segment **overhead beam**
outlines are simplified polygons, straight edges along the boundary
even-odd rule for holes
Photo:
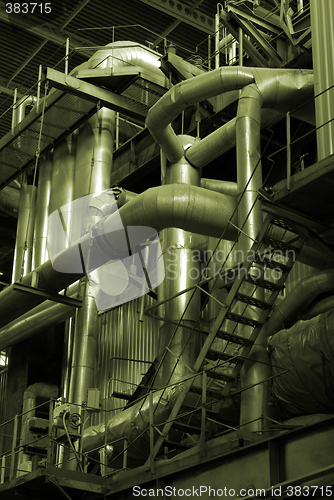
[[[8,84],[18,75],[40,51],[46,44],[49,40],[45,38],[34,50],[25,60],[9,79]],[[65,20],[58,29],[59,32],[63,30],[76,16],[91,0],[83,0],[72,12]]]
[[[192,8],[185,5],[177,0],[173,0],[172,2],[167,2],[163,0],[140,0],[141,2],[146,4],[177,19],[182,22],[194,27],[199,30],[207,34],[213,34],[214,30],[214,19],[202,13],[195,11],[197,10],[192,11]]]
[[[157,44],[166,37],[182,22],[180,19],[176,19],[172,24],[161,33],[161,35],[156,38],[153,42],[153,46],[159,45]],[[191,15],[195,10],[204,0],[198,0],[191,6],[190,11]]]
[[[112,92],[103,88],[98,87],[94,85],[65,74],[51,68],[47,68],[46,74],[46,78],[49,82],[51,86],[55,87],[65,92],[71,93],[95,102],[100,102],[101,106],[104,106],[119,112],[127,116],[144,121],[148,111],[147,107],[123,96]]]

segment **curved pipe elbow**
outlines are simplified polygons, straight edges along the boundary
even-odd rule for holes
[[[254,78],[253,71],[243,68],[220,68],[181,82],[167,92],[149,111],[146,120],[146,125],[153,137],[160,146],[169,161],[176,162],[180,160],[184,154],[183,149],[178,140],[171,126],[171,122],[178,117],[181,112],[191,105],[231,90],[238,90],[249,84],[254,83]]]

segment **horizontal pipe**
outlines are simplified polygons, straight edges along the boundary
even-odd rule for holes
[[[22,284],[31,285],[33,279],[38,275],[38,288],[52,292],[58,292],[84,276],[85,272],[89,272],[99,267],[110,260],[117,260],[129,256],[128,242],[125,236],[124,226],[141,226],[137,229],[131,228],[130,243],[132,248],[153,236],[154,231],[158,232],[168,227],[178,227],[185,230],[211,236],[220,237],[224,232],[224,239],[235,239],[237,235],[235,228],[227,223],[235,211],[236,199],[219,193],[209,192],[205,189],[193,186],[171,184],[150,189],[135,198],[92,228],[93,238],[87,234],[60,253],[52,260],[46,262],[22,278]],[[43,296],[16,290],[14,283],[0,293],[0,328],[46,300]],[[81,264],[81,255],[87,263],[89,253],[91,257],[89,267],[84,270]],[[70,272],[60,272],[67,268]],[[147,231],[142,229],[148,227]],[[215,216],[219,213],[220,217]]]
[[[237,196],[238,194],[238,188],[237,183],[232,182],[213,179],[202,178],[200,182],[200,187],[223,194],[231,196]]]
[[[4,350],[11,346],[23,341],[43,331],[47,331],[50,327],[59,323],[74,315],[76,310],[75,307],[60,303],[56,303],[47,299],[46,301],[24,314],[12,322],[0,329],[0,350]],[[76,283],[67,289],[67,296],[71,298],[78,298],[79,284]]]

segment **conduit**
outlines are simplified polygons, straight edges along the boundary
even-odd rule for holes
[[[103,192],[109,188],[112,168],[115,124],[115,112],[103,107],[80,128],[77,141],[77,148],[74,184],[74,200],[85,196]],[[81,283],[82,289],[83,304],[76,315],[69,396],[70,402],[80,404],[87,399],[87,389],[94,386],[94,379],[96,360],[97,336],[97,307],[95,302],[94,293],[90,277],[88,282],[87,278]],[[107,208],[102,198],[95,197],[88,209],[88,218],[82,217],[79,222],[73,218],[72,225],[82,225],[83,234],[90,230],[96,221],[101,221]],[[109,204],[115,208],[115,204]],[[74,460],[73,465],[77,465]]]

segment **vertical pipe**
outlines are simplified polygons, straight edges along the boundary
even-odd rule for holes
[[[256,85],[249,85],[243,90],[239,99],[236,126],[237,156],[237,174],[239,195],[238,218],[239,227],[243,227],[243,233],[239,237],[239,249],[242,261],[246,259],[246,255],[257,235],[262,223],[262,214],[259,201],[257,200],[258,190],[262,185],[260,127],[261,129],[261,115],[262,97]],[[258,338],[250,354],[253,359],[246,363],[241,373],[241,387],[254,386],[249,389],[243,391],[241,395],[241,406],[240,425],[247,425],[247,429],[254,432],[261,432],[267,421],[265,417],[267,409],[267,390],[266,383],[261,383],[268,379],[270,375],[269,362],[266,351],[266,343],[264,338]],[[254,293],[254,286],[244,284],[243,292],[249,294]],[[255,318],[258,314],[248,307],[245,313],[249,316]],[[263,288],[256,291],[256,298],[263,298]],[[241,333],[245,336],[250,334],[249,327],[245,327]]]
[[[49,207],[49,215],[61,208],[65,226],[69,230],[71,226],[71,204],[73,200],[75,163],[76,153],[76,135],[72,134],[56,147],[53,154],[52,186],[51,191]],[[53,248],[55,253],[63,250],[63,241],[57,240],[57,236],[48,231],[48,244]]]
[[[47,241],[47,235],[48,213],[50,201],[51,191],[52,168],[53,164],[52,159],[52,154],[48,153],[40,163],[39,170],[38,188],[37,192],[36,207],[35,229],[34,238],[34,250],[33,267],[34,269],[48,260]]]
[[[19,209],[16,241],[14,257],[13,274],[12,282],[19,281],[20,279],[31,271],[32,262],[35,210],[36,186],[28,184],[27,175],[24,173],[22,180],[19,205]]]
[[[75,199],[89,194],[98,193],[110,187],[110,181],[114,142],[115,120],[115,113],[107,108],[103,108],[84,124],[79,131],[77,147],[74,194]],[[80,404],[86,400],[87,389],[94,386],[94,382],[97,336],[97,326],[98,316],[92,288],[85,277],[82,281],[83,306],[77,311],[74,335],[73,355],[69,396],[71,402]]]
[[[316,117],[317,135],[318,161],[334,153],[334,117],[333,113],[334,105],[334,3],[329,0],[310,0],[312,42],[312,52],[314,75],[314,85],[315,101]]]
[[[199,259],[195,259],[192,247],[192,234],[177,228],[171,228],[163,231],[162,240],[162,245],[165,267],[165,279],[158,289],[158,300],[164,300],[174,295],[184,289],[197,283],[200,275],[200,264]],[[164,357],[155,381],[155,388],[162,387],[175,382],[188,375],[197,357],[200,347],[200,337],[193,332],[189,342],[190,329],[178,327],[175,334],[175,326],[165,322],[159,331],[159,357],[163,356],[168,345],[169,350]],[[193,297],[193,290],[177,297],[165,303],[163,315],[169,320],[179,321],[181,317],[189,325],[193,325],[193,321],[197,319],[200,309],[200,296],[197,291]],[[184,157],[179,162],[172,164],[167,164],[166,183],[184,183],[199,186],[201,172],[190,165]],[[178,140],[183,147],[196,141],[193,137],[179,136]],[[182,362],[177,361],[178,356],[182,356]]]
[[[239,66],[243,66],[243,31],[241,27],[239,27]]]
[[[291,137],[290,116],[290,112],[287,112],[286,117],[286,131],[287,151],[287,189],[290,190],[291,169]]]

